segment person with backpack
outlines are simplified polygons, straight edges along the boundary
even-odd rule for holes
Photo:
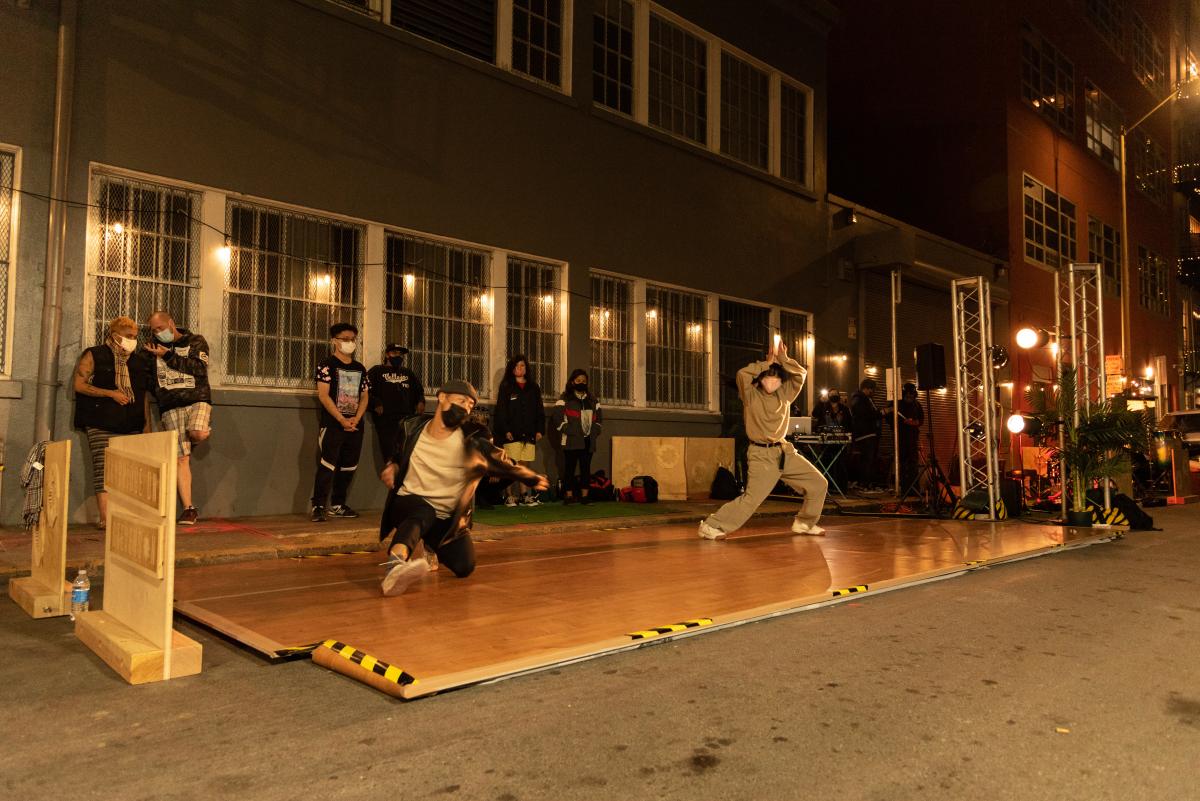
[[[568,505],[574,503],[577,498],[582,504],[589,504],[592,500],[584,491],[588,486],[591,473],[591,458],[602,429],[602,417],[599,401],[589,392],[587,370],[576,369],[571,373],[566,387],[556,404],[553,419],[553,428],[560,433],[560,441],[564,454],[565,468],[563,477],[564,503]]]
[[[531,467],[536,457],[536,444],[542,439],[546,424],[542,395],[540,388],[530,375],[527,359],[522,353],[509,360],[499,386],[493,418],[493,435],[510,459],[522,466]],[[524,484],[515,481],[509,488],[504,502],[507,507],[523,506],[532,507],[540,504],[536,493]]]
[[[828,489],[828,481],[815,466],[799,454],[786,438],[791,405],[799,395],[807,374],[806,368],[788,356],[786,347],[777,337],[765,360],[754,362],[741,369],[736,377],[750,447],[748,456],[749,466],[746,490],[740,497],[727,503],[699,524],[699,536],[706,539],[722,539],[745,524],[781,479],[803,496],[803,503],[792,524],[793,533],[820,536],[825,530],[818,525]]]

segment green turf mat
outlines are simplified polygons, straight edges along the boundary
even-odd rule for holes
[[[548,502],[536,507],[510,507],[498,506],[492,509],[476,509],[474,516],[476,522],[492,526],[498,526],[566,521],[674,514],[687,511],[678,507],[666,506],[657,503],[647,504],[603,502],[586,505],[576,504],[566,506],[559,502]]]

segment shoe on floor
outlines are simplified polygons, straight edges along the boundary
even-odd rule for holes
[[[193,506],[189,506],[184,509],[177,522],[177,525],[190,526],[196,525],[198,518],[198,510]]]
[[[427,568],[430,572],[437,571],[439,567],[439,563],[436,552],[426,549],[424,555],[424,561],[426,562]]]
[[[505,507],[514,508],[518,505],[516,497],[511,495],[506,497],[504,503]]]
[[[321,506],[313,506],[311,512],[310,521],[316,523],[322,523],[327,521],[325,507]]]
[[[380,584],[383,596],[395,596],[400,595],[429,572],[429,566],[425,560],[419,558],[410,560],[387,563],[391,566]]]
[[[347,505],[334,505],[329,508],[327,513],[329,517],[344,518],[356,518],[360,516],[357,512]]]
[[[541,501],[533,495],[529,495],[522,501],[521,505],[525,507],[536,507],[541,505]]]
[[[700,522],[698,531],[699,537],[711,540],[726,539],[726,533],[710,525],[705,520]]]
[[[816,524],[811,524],[798,520],[794,520],[791,529],[793,533],[801,535],[818,536],[825,536],[825,529]]]

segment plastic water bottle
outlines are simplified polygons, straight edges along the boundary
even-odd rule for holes
[[[85,569],[80,569],[72,584],[70,620],[74,621],[79,613],[88,611],[89,607],[90,583]]]

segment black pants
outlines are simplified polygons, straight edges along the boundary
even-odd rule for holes
[[[340,425],[321,428],[319,439],[320,456],[316,472],[312,502],[313,506],[326,506],[329,499],[334,506],[345,505],[349,487],[358,465],[363,441],[363,433],[360,422],[359,430],[352,432],[345,431]],[[332,484],[332,497],[330,500],[330,490]]]
[[[879,443],[876,435],[856,442],[856,447],[858,452],[857,469],[857,480],[861,486],[873,486],[876,482],[876,467]]]
[[[393,453],[397,432],[402,418],[383,415],[377,415],[373,414],[373,420],[382,457],[381,463],[386,464]]]
[[[900,439],[899,450],[899,455],[901,478],[900,484],[902,493],[911,489],[919,494],[921,488],[913,486],[919,476],[919,446],[916,437],[907,438],[902,435]]]
[[[460,532],[451,531],[451,519],[438,519],[434,509],[423,497],[412,495],[398,495],[391,499],[387,511],[393,531],[389,550],[397,545],[405,545],[411,557],[418,542],[424,542],[426,550],[436,553],[439,563],[444,565],[460,578],[468,577],[476,567],[473,540],[465,530]]]
[[[563,479],[564,491],[574,491],[576,496],[580,496],[582,492],[588,485],[591,474],[590,468],[592,453],[586,449],[573,450],[569,449],[564,451],[565,463],[565,469]]]

